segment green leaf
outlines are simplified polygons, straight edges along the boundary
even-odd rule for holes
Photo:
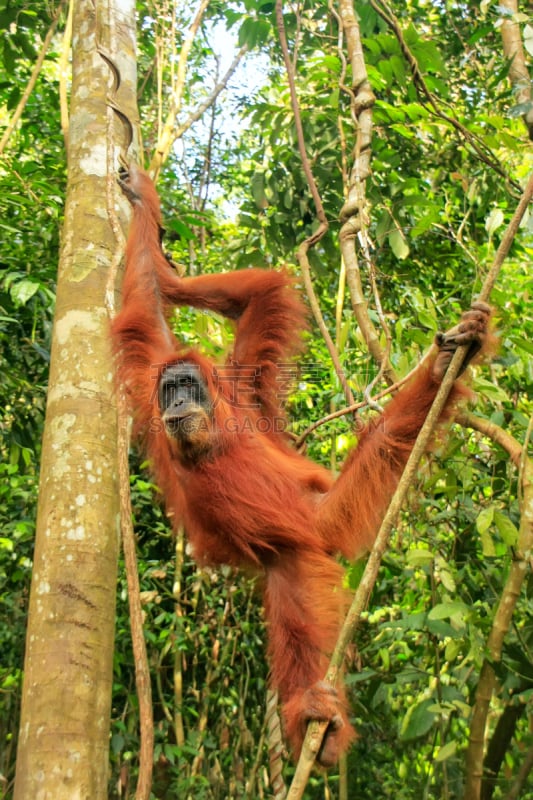
[[[438,326],[437,321],[435,317],[431,313],[424,309],[417,310],[417,316],[421,324],[433,331],[437,332]]]
[[[188,241],[195,239],[195,234],[193,230],[182,221],[175,218],[169,220],[167,227],[175,232],[179,237],[181,239]]]
[[[533,355],[533,342],[518,336],[513,335],[509,337],[512,342],[519,348],[523,350],[530,355]]]
[[[402,233],[399,229],[395,229],[389,234],[388,238],[391,249],[396,257],[401,260],[405,259],[409,254],[409,247]]]
[[[14,549],[14,545],[13,541],[9,539],[4,537],[0,537],[0,548],[12,552]]]
[[[353,327],[353,321],[351,318],[347,318],[341,326],[339,333],[339,339],[338,337],[337,347],[340,353],[343,353],[345,349],[347,340],[350,333]]]
[[[116,754],[120,752],[124,747],[125,743],[125,739],[123,735],[119,733],[115,733],[111,738],[111,748],[112,752]]]
[[[413,239],[429,230],[438,220],[438,214],[437,209],[433,208],[419,218],[411,229],[410,234],[411,238]]]
[[[408,565],[413,567],[422,566],[426,566],[433,563],[434,557],[432,553],[429,550],[416,549],[408,551],[406,559]]]
[[[3,65],[7,73],[11,74],[14,72],[16,64],[16,56],[11,42],[9,38],[4,41],[3,54]]]
[[[257,45],[263,45],[268,39],[270,34],[271,28],[269,20],[264,18],[258,19],[247,17],[241,26],[238,36],[238,42],[241,47],[246,44],[251,49]]]
[[[479,533],[482,534],[488,530],[492,524],[494,517],[494,509],[492,506],[482,510],[479,514],[476,520],[476,527]]]
[[[246,17],[243,22],[239,30],[238,37],[238,42],[241,47],[246,43],[249,47],[253,47],[255,35],[255,20],[249,17]]]
[[[494,513],[494,521],[500,535],[507,546],[511,547],[515,546],[518,540],[518,531],[516,527],[509,517],[500,511],[496,510]]]
[[[441,762],[446,760],[453,756],[456,752],[457,748],[457,741],[453,741],[448,743],[439,749],[438,753],[435,758],[436,762]]]
[[[441,567],[438,571],[439,580],[448,592],[453,593],[456,591],[456,582],[454,577],[450,571]]]
[[[393,224],[391,220],[390,213],[386,209],[381,212],[376,224],[376,239],[381,246],[388,235]]]
[[[491,235],[503,224],[504,220],[504,215],[500,208],[496,208],[491,210],[485,221],[485,227],[489,235]]]
[[[475,391],[492,401],[506,402],[510,399],[504,390],[492,382],[480,376],[476,376],[474,383],[474,387]]]
[[[257,171],[252,175],[251,182],[251,188],[253,197],[258,208],[265,208],[267,202],[265,192],[265,173]]]
[[[400,86],[405,86],[405,63],[403,58],[398,55],[393,54],[390,59],[390,63],[392,67],[393,73],[397,81]]]
[[[480,539],[482,548],[482,552],[484,556],[488,558],[492,558],[496,556],[496,550],[493,539],[488,531],[484,531],[484,532],[480,534]]]
[[[14,302],[21,306],[25,305],[28,301],[40,288],[40,284],[29,279],[23,279],[17,283],[13,284],[10,289],[11,296]]]
[[[449,618],[456,627],[464,627],[466,619],[470,612],[470,610],[466,604],[458,601],[449,601],[435,605],[428,614],[428,619],[433,620],[440,620]]]
[[[402,123],[396,123],[390,127],[397,132],[405,138],[412,139],[416,136],[414,128],[410,128]]]
[[[20,100],[21,96],[21,92],[19,87],[15,86],[9,95],[7,102],[7,110],[11,111],[16,108]]]
[[[328,99],[328,103],[333,109],[337,109],[339,105],[340,90],[338,89],[334,89],[331,93]]]
[[[386,86],[390,86],[393,85],[394,81],[393,69],[391,63],[386,59],[380,59],[376,65],[379,72],[384,80]],[[376,108],[378,104],[376,101]]]
[[[434,723],[436,718],[436,714],[428,709],[434,705],[434,701],[430,699],[426,699],[410,708],[407,712],[402,723],[400,734],[400,739],[405,741],[423,736],[430,730]]]
[[[448,662],[453,662],[457,657],[461,651],[463,644],[462,639],[450,639],[447,643],[445,649],[445,660]]]
[[[446,76],[446,65],[435,41],[427,38],[421,39],[416,33],[417,41],[413,41],[412,47],[419,63],[425,73],[430,71]]]

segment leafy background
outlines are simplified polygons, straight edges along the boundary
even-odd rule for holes
[[[397,36],[368,1],[356,3],[370,81],[375,94],[372,173],[366,186],[378,287],[392,337],[392,362],[400,375],[411,369],[438,330],[453,321],[479,287],[531,166],[530,145],[501,44],[501,24],[510,12],[492,2],[434,3],[391,3],[405,43],[416,60],[437,110],[421,95]],[[454,425],[426,461],[387,556],[346,671],[358,738],[346,765],[350,797],[453,798],[462,796],[469,716],[495,608],[511,563],[519,518],[517,475],[505,451],[476,432]],[[156,736],[154,797],[237,798],[269,797],[265,696],[264,626],[251,579],[226,571],[197,569],[183,540],[174,541],[140,462],[133,457],[132,486],[146,631],[155,700]],[[315,212],[297,152],[293,120],[271,2],[210,3],[189,59],[183,117],[198,107],[225,69],[229,44],[250,49],[215,104],[183,134],[160,178],[171,255],[191,273],[259,265],[294,264],[295,247],[316,227]],[[0,796],[11,797],[39,464],[66,167],[58,98],[59,62],[64,21],[62,16],[35,86],[0,160],[0,359]],[[285,23],[291,47],[297,46],[297,85],[307,149],[331,229],[311,255],[315,289],[356,397],[375,374],[339,280],[338,221],[355,135],[335,11],[323,0],[304,0],[285,7]],[[493,365],[475,375],[476,411],[523,442],[531,410],[533,320],[531,314],[532,218],[526,217],[492,296],[502,341]],[[528,577],[497,669],[498,689],[489,720],[489,752],[497,777],[485,797],[505,798],[533,741],[530,719],[533,678],[532,576]],[[132,797],[140,745],[124,573],[119,579],[109,798]],[[49,3],[1,0],[0,126],[7,126],[27,84],[51,20]],[[158,92],[156,63],[166,86],[171,64],[160,55],[169,46],[171,3],[139,2],[139,99],[147,154],[157,139],[158,108],[170,98]],[[344,402],[323,342],[314,327],[288,403],[295,434]],[[321,426],[307,441],[308,454],[337,470],[355,439],[347,419]],[[223,322],[192,311],[179,317],[179,334],[222,354],[231,337]],[[313,777],[306,797],[331,797],[343,792],[336,775]],[[528,56],[533,52],[533,21],[526,12],[517,16]],[[175,3],[179,32],[190,24],[189,3]],[[361,565],[349,566],[347,581],[356,586]],[[521,797],[533,796],[526,783]]]

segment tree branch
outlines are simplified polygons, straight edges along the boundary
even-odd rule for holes
[[[378,333],[370,318],[363,290],[356,248],[356,240],[360,243],[366,262],[370,265],[368,233],[368,213],[366,195],[366,182],[370,174],[371,144],[373,124],[372,119],[372,110],[375,103],[375,97],[369,82],[364,59],[359,27],[355,14],[352,0],[339,0],[339,14],[332,8],[343,32],[352,74],[352,87],[343,87],[349,96],[356,135],[356,140],[346,200],[340,212],[341,228],[339,234],[339,242],[345,266],[352,307],[370,354],[380,366],[388,382],[393,382],[394,378],[387,351],[382,348]]]
[[[524,787],[529,774],[533,768],[533,744],[527,751],[523,762],[520,768],[517,776],[504,800],[517,800],[520,796],[522,788]]]
[[[522,448],[518,441],[499,426],[489,420],[479,417],[468,411],[461,409],[455,416],[454,421],[463,426],[469,428],[476,430],[502,447],[508,453],[516,467],[519,467],[521,458]]]
[[[196,35],[210,0],[201,0],[192,23],[182,43],[178,62],[176,78],[171,88],[172,92],[172,98],[170,108],[151,162],[149,171],[153,179],[155,179],[161,166],[165,161],[176,138],[174,130],[177,116],[181,109],[185,84],[187,61]]]
[[[509,628],[514,610],[528,569],[533,541],[533,461],[527,458],[527,448],[533,425],[533,418],[531,418],[522,454],[521,471],[521,518],[518,541],[514,556],[493,621],[486,647],[488,656],[483,663],[477,688],[470,727],[470,738],[466,758],[466,766],[467,770],[464,795],[465,800],[480,800],[483,775],[483,753],[485,741],[486,722],[492,696],[496,683],[496,675],[493,665],[500,662],[503,643]]]
[[[312,312],[325,342],[347,402],[352,405],[354,401],[353,395],[349,386],[335,345],[323,318],[318,300],[315,293],[311,276],[311,270],[308,258],[308,252],[326,233],[329,226],[320,195],[311,168],[306,150],[305,139],[295,84],[294,68],[290,59],[283,17],[283,0],[276,0],[276,16],[278,32],[288,80],[298,144],[302,165],[315,206],[316,215],[319,223],[317,230],[300,244],[297,251],[297,256]]]
[[[173,141],[182,137],[185,132],[191,127],[193,123],[200,119],[207,109],[211,107],[222,91],[227,85],[228,82],[241,60],[248,50],[248,46],[245,44],[240,49],[222,79],[216,84],[208,98],[198,106],[196,110],[189,115],[185,121],[176,128]]]

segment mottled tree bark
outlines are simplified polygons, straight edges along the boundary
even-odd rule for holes
[[[102,800],[108,796],[108,761],[117,560],[119,547],[119,515],[117,469],[117,415],[108,327],[110,307],[109,273],[120,247],[113,224],[116,157],[124,139],[124,127],[109,105],[109,95],[121,85],[121,91],[135,88],[134,7],[132,0],[122,0],[117,8],[112,0],[78,0],[73,7],[73,74],[68,145],[69,174],[58,277],[45,431],[43,442],[37,528],[26,647],[25,670],[15,789],[15,800]],[[113,66],[113,52],[120,54]]]

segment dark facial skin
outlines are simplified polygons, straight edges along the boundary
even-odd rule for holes
[[[180,362],[166,368],[162,375],[159,386],[159,403],[164,419],[179,421],[197,413],[199,409],[207,410],[210,404],[206,385],[197,366],[188,362]]]
[[[187,462],[196,461],[209,450],[210,429],[212,405],[206,383],[197,365],[189,362],[179,362],[166,368],[161,377],[158,392],[159,404],[167,435],[178,443],[182,459]]]

